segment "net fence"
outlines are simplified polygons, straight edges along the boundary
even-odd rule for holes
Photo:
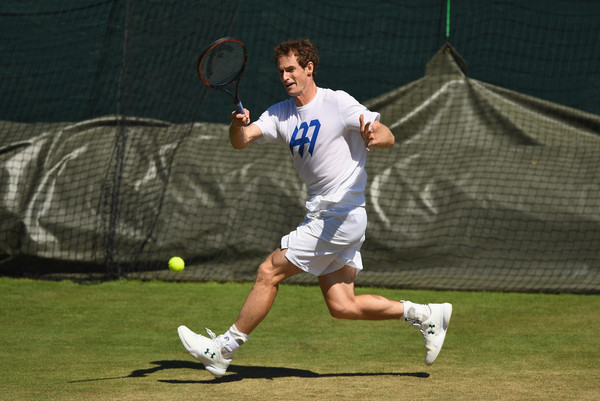
[[[203,86],[196,73],[199,51],[220,36],[234,36],[245,42],[250,57],[240,85],[240,97],[253,118],[285,96],[271,58],[276,43],[295,37],[310,37],[321,51],[317,85],[346,91],[377,112],[397,137],[395,148],[369,152],[367,206],[369,223],[362,253],[365,267],[356,284],[411,288],[598,293],[600,289],[600,50],[600,4],[596,1],[458,1],[436,0],[375,2],[330,0],[297,2],[279,1],[4,1],[0,6],[2,60],[0,72],[0,269],[5,274],[49,277],[240,281],[253,280],[256,267],[303,218],[306,189],[297,177],[285,147],[266,144],[235,152],[228,143],[227,126],[233,106],[229,97]],[[165,267],[174,254],[186,259],[186,270],[175,275]],[[313,283],[313,276],[298,275],[291,282]]]

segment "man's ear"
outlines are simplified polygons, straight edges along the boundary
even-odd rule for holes
[[[307,76],[311,77],[313,74],[314,69],[314,65],[312,61],[309,61],[306,66],[305,69],[307,73]]]

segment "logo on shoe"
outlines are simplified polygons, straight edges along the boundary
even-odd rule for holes
[[[206,355],[210,355],[210,358],[213,359],[214,359],[214,358],[216,354],[215,352],[211,353],[209,348],[208,347],[204,353]]]
[[[435,332],[431,329],[435,328],[435,325],[430,324],[429,327],[428,334],[435,334]]]

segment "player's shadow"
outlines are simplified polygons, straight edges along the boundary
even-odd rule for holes
[[[223,383],[239,381],[247,379],[267,379],[272,380],[278,378],[294,377],[303,378],[349,377],[386,376],[400,376],[422,378],[428,378],[430,375],[424,372],[406,373],[388,372],[378,373],[333,373],[319,374],[309,370],[275,367],[250,366],[230,365],[225,376],[218,378],[212,378],[211,374],[206,372],[211,379],[203,380],[158,380],[162,382],[175,384],[190,383]],[[133,371],[128,377],[144,377],[148,375],[162,370],[173,369],[189,369],[204,370],[203,366],[196,362],[171,360],[169,361],[157,361],[151,362],[155,366],[150,368]]]

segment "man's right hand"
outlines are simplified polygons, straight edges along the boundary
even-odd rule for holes
[[[248,110],[244,108],[245,114],[241,114],[236,112],[232,112],[232,119],[229,128],[229,135],[232,146],[236,149],[243,149],[262,136],[262,133],[259,127],[255,124],[250,124],[250,116]]]
[[[235,111],[232,112],[232,125],[238,127],[242,127],[247,125],[250,123],[250,119],[249,110],[244,108],[245,114],[240,114]]]

